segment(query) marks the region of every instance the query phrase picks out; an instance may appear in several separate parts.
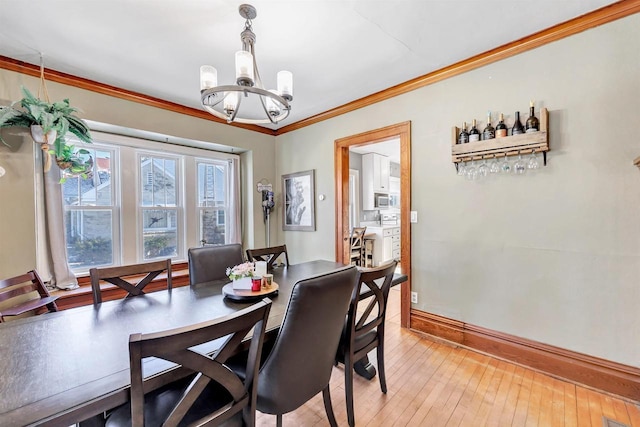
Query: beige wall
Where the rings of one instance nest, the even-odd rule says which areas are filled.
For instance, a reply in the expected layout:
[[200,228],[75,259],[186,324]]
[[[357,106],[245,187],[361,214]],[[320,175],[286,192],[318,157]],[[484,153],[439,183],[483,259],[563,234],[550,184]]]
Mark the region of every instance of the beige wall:
[[[637,119],[640,108],[640,13],[520,55],[368,107],[276,138],[276,175],[315,168],[318,194],[327,194],[325,201],[316,201],[317,232],[279,232],[288,247],[292,263],[317,258],[334,259],[334,194],[333,143],[336,139],[408,120],[412,122],[412,210],[418,210],[420,222],[412,225],[412,286],[419,296],[418,309],[549,344],[640,367],[640,361],[640,172],[631,161],[640,154]],[[526,176],[500,176],[480,181],[468,181],[457,176],[450,160],[451,127],[475,118],[484,122],[487,110],[512,116],[516,109],[526,116],[529,99],[550,110],[550,151],[548,166]]]
[[[262,177],[274,183],[275,137],[187,116],[87,91],[77,88],[48,82],[47,86],[51,100],[69,98],[72,105],[82,110],[81,118],[139,130],[149,131],[176,137],[219,144],[236,148],[234,152],[241,152],[244,234],[243,239],[246,246],[263,246],[265,233],[262,217],[260,194],[256,190],[256,184]],[[8,172],[0,180],[0,277],[7,277],[34,268],[36,264],[35,231],[34,163],[33,144],[28,137],[22,137],[19,130],[2,130],[3,137],[10,143],[11,148],[0,144],[0,163]],[[0,100],[21,99],[20,86],[24,85],[35,93],[38,87],[38,80],[32,77],[0,69]]]

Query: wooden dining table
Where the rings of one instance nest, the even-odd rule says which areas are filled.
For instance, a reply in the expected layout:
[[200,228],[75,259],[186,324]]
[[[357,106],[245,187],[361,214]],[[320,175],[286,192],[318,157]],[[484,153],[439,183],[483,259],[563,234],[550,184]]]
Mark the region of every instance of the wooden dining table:
[[[68,426],[127,402],[130,388],[128,342],[131,333],[149,333],[196,324],[233,313],[246,307],[248,303],[236,302],[224,297],[221,291],[224,283],[206,283],[150,293],[138,296],[26,318],[0,324],[0,426],[53,425]],[[322,260],[318,260],[274,269],[274,280],[279,286],[278,294],[270,297],[272,304],[267,326],[268,333],[275,334],[282,322],[293,286],[299,280],[345,268],[343,264]],[[176,367],[163,362],[153,360],[143,366],[145,377]],[[217,344],[213,343],[206,351],[215,352]]]

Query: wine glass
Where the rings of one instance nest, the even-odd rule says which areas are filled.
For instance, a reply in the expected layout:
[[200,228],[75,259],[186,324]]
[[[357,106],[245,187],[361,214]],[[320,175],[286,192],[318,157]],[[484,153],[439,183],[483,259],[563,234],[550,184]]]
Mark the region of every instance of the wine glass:
[[500,165],[497,159],[497,157],[494,153],[494,157],[493,160],[490,164],[490,166],[489,170],[491,174],[495,174],[500,172]]
[[500,169],[501,173],[505,174],[509,174],[510,173],[512,169],[511,165],[507,159],[507,153],[505,153],[504,159],[501,163],[500,165]]
[[527,168],[530,169],[538,169],[539,167],[539,163],[536,154],[535,150],[532,150],[531,155],[527,164]]
[[481,178],[487,177],[487,176],[489,173],[489,167],[486,163],[486,161],[483,156],[482,161],[482,162],[478,168],[478,177]]
[[465,176],[466,162],[462,161],[458,166],[457,175],[460,176]]
[[513,166],[514,172],[515,174],[519,174],[520,175],[525,173],[526,171],[526,166],[523,160],[522,161],[522,156],[520,152],[518,152],[518,158],[514,164]]
[[472,160],[471,164],[466,167],[465,170],[465,175],[468,180],[476,180],[478,177],[478,171],[474,161]]

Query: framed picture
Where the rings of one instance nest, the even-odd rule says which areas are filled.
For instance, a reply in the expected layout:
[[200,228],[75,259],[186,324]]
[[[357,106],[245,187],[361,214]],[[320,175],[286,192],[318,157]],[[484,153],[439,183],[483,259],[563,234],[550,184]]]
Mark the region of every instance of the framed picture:
[[311,170],[284,175],[282,177],[283,197],[284,201],[283,230],[288,231],[315,231],[315,208],[314,204],[315,192],[315,170]]

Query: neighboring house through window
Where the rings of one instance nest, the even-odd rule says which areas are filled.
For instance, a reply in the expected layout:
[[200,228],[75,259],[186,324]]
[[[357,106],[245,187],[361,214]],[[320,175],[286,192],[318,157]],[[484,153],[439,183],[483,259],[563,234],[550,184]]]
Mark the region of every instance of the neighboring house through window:
[[68,177],[62,189],[68,261],[73,271],[81,274],[96,266],[123,265],[165,258],[185,260],[187,248],[204,244],[229,244],[229,221],[235,221],[229,214],[230,198],[229,184],[232,177],[230,161],[235,155],[121,136],[93,132],[94,144],[88,144],[72,141],[76,146],[88,149],[94,159],[93,176],[87,179]]

